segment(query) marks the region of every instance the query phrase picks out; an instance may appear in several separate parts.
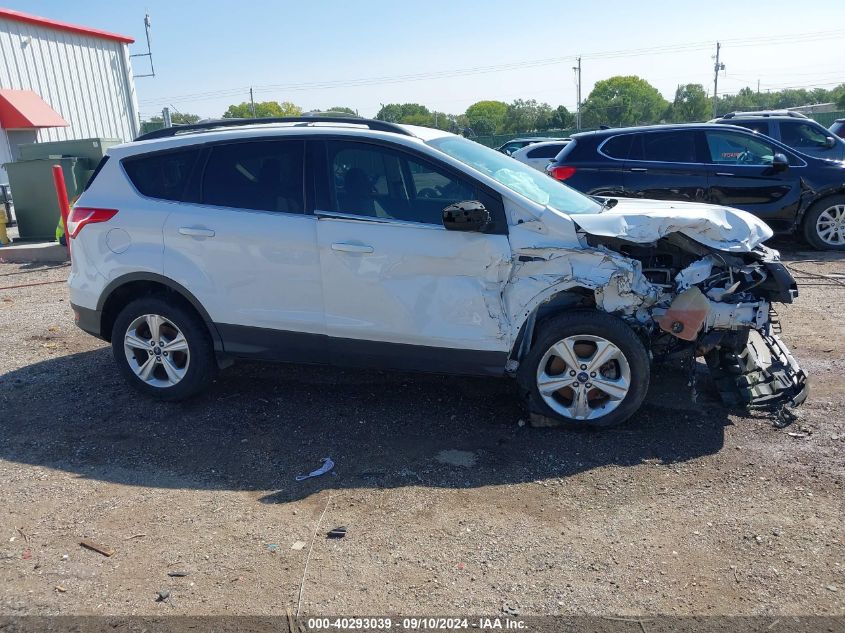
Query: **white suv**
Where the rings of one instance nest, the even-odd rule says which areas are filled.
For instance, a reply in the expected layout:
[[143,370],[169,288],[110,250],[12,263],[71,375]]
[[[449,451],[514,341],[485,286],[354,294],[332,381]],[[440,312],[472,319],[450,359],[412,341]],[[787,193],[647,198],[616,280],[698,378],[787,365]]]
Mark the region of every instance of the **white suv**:
[[772,234],[764,223],[748,213],[724,207],[638,200],[603,200],[587,197],[527,166],[475,142],[437,130],[360,119],[304,117],[296,119],[220,121],[165,129],[111,149],[73,210],[68,227],[72,247],[71,300],[79,327],[112,343],[115,360],[128,381],[146,394],[169,400],[189,397],[207,386],[219,368],[241,358],[352,365],[402,370],[516,377],[535,421],[553,420],[580,426],[610,426],[629,418],[640,405],[649,386],[650,360],[676,354],[705,355],[725,396],[746,403],[800,403],[806,395],[806,377],[772,330],[770,302],[792,302],[796,285],[773,251],[760,244]]

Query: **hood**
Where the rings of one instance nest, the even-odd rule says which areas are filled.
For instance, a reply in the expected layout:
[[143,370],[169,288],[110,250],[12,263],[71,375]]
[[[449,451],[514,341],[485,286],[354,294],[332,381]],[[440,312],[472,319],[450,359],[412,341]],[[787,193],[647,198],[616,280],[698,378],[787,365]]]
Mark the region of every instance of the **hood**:
[[760,219],[750,213],[734,208],[698,203],[618,198],[616,206],[595,214],[580,214],[571,217],[578,226],[589,234],[608,237],[616,237],[635,242],[645,243],[654,241],[671,233],[678,232],[706,246],[719,250],[733,252],[749,252],[773,235],[771,228]]

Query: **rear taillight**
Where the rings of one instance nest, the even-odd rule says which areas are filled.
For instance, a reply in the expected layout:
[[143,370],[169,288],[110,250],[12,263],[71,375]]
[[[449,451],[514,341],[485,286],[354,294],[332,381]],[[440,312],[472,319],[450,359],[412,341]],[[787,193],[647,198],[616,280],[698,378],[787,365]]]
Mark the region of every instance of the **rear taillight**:
[[114,209],[91,208],[85,207],[76,207],[72,208],[67,221],[67,229],[70,238],[75,238],[84,226],[88,224],[99,223],[108,221],[118,213],[118,210]]
[[566,180],[576,173],[576,168],[571,166],[556,166],[549,169],[549,174],[554,178],[558,180]]

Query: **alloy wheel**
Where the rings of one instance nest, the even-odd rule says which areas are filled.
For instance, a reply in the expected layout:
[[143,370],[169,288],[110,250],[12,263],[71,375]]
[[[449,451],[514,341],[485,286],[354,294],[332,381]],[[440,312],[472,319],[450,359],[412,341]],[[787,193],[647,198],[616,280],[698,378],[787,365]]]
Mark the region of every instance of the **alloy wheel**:
[[621,349],[613,343],[599,336],[589,335],[576,335],[560,340],[548,349],[539,363],[536,378],[538,392],[548,406],[560,415],[575,420],[591,420],[605,416],[617,408],[627,395],[631,384],[631,372],[629,363]]
[[138,378],[149,385],[160,388],[172,387],[180,382],[187,373],[190,360],[190,352],[187,341],[179,328],[171,321],[161,315],[153,314],[146,314],[138,317],[131,322],[124,336],[124,350],[130,367]]
[[832,206],[822,211],[816,221],[816,232],[818,236],[824,243],[835,246],[840,246],[845,245],[845,204],[841,204]]

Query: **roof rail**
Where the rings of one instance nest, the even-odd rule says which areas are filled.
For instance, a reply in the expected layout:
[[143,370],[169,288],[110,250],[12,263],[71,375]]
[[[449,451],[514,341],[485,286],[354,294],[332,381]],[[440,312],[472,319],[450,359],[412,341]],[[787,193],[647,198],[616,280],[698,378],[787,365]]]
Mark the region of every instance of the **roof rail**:
[[152,131],[138,136],[133,140],[140,141],[171,137],[178,135],[222,128],[255,125],[283,123],[291,123],[305,125],[320,123],[329,123],[348,124],[365,126],[372,130],[395,133],[410,136],[414,136],[411,132],[394,123],[377,120],[348,116],[296,116],[292,117],[246,118],[221,119],[192,124],[177,125]]
[[785,116],[795,118],[810,118],[801,112],[790,110],[770,110],[768,111],[758,111],[732,112],[724,114],[719,118],[726,119],[730,119],[738,117],[762,117]]

